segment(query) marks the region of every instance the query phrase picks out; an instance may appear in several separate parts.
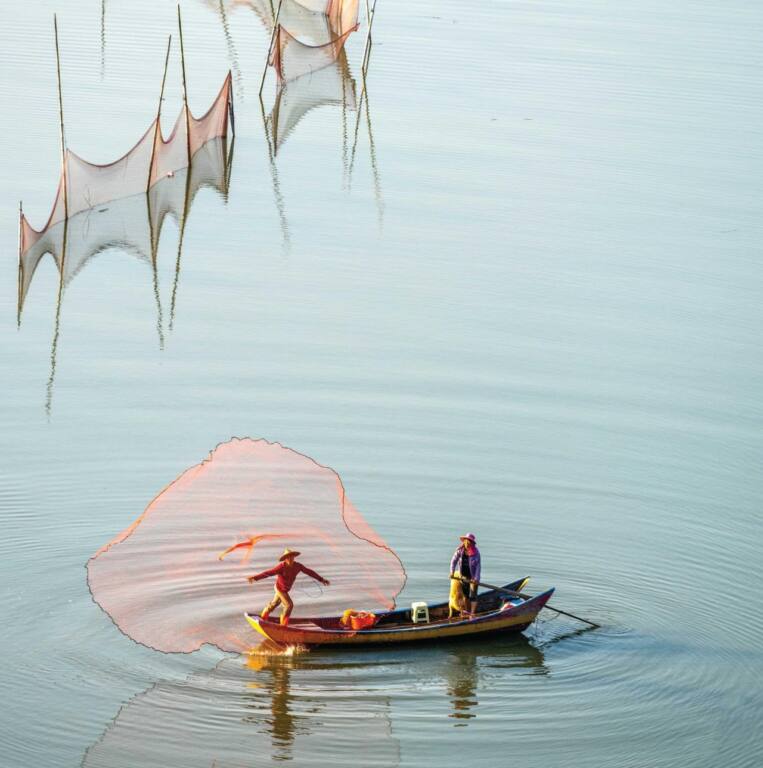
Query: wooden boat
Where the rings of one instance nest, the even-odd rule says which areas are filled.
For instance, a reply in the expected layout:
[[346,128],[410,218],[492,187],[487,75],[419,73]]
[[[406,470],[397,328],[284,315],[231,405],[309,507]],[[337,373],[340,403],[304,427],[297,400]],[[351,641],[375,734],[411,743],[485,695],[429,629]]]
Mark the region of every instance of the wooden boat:
[[[378,614],[374,625],[367,629],[352,630],[341,625],[339,616],[308,618],[292,618],[285,627],[276,620],[264,619],[255,614],[245,613],[245,618],[254,629],[266,638],[280,645],[303,646],[361,646],[413,642],[431,642],[491,634],[520,632],[529,626],[553,594],[554,588],[527,599],[507,595],[499,590],[486,591],[478,596],[476,615],[472,618],[448,618],[448,602],[429,604],[429,622],[412,623],[410,607]],[[519,593],[529,579],[520,579],[501,588]]]

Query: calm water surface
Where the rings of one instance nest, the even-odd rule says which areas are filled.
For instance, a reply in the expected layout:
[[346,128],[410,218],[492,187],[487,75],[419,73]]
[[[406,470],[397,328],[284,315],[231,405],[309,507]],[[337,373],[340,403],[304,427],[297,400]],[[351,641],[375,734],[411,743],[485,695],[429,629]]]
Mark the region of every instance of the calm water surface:
[[[40,227],[53,200],[60,159],[51,13],[59,12],[67,140],[72,149],[95,163],[113,161],[138,139],[155,114],[167,35],[176,31],[174,2],[53,2],[4,3],[0,12],[0,102],[3,116],[0,186],[0,369],[3,375],[0,574],[4,673],[0,679],[0,763],[4,766],[254,766],[288,759],[295,765],[441,766],[456,761],[482,766],[758,766],[763,763],[761,478],[763,419],[761,331],[763,155],[763,9],[751,3],[483,2],[380,0],[363,109],[319,78],[303,100],[305,115],[281,135],[274,161],[256,93],[269,36],[259,17],[244,3],[183,0],[190,107],[199,115],[210,103],[229,68],[235,76],[236,132],[228,194],[199,189],[182,235],[172,219],[162,229],[156,268],[117,243],[85,262],[58,299],[58,273],[50,258],[35,273],[17,329],[17,205]],[[482,544],[485,578],[494,582],[531,574],[534,589],[556,586],[558,604],[604,624],[593,633],[551,613],[518,639],[362,654],[225,656],[210,648],[186,657],[153,653],[122,636],[87,593],[84,562],[139,514],[158,490],[233,434],[279,441],[338,470],[354,503],[405,561],[409,579],[402,601],[441,597],[456,534],[474,528]],[[363,29],[348,42],[346,72],[360,96]],[[179,61],[174,49],[164,110],[168,122],[181,106]],[[276,98],[271,75],[264,93],[267,113]]]

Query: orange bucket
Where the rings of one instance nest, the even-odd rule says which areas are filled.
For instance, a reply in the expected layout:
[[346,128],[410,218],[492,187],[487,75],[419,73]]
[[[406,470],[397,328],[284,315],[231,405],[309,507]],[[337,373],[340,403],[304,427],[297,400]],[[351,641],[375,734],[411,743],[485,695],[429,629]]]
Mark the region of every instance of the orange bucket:
[[350,615],[350,625],[353,630],[361,630],[369,628],[375,624],[376,618],[375,614],[366,612],[358,612]]

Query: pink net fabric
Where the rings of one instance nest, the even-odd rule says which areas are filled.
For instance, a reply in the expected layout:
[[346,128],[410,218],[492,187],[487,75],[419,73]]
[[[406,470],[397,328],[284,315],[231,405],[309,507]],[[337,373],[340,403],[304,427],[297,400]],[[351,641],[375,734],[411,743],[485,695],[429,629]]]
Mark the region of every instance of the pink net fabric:
[[324,589],[302,574],[293,588],[294,616],[339,614],[347,608],[390,610],[406,579],[402,563],[346,497],[341,480],[333,470],[279,444],[262,440],[234,439],[217,447],[206,460],[186,471],[155,498],[133,524],[93,556],[86,567],[92,596],[123,632],[138,642],[164,652],[192,652],[207,643],[226,651],[243,651],[255,643],[256,637],[242,617],[244,611],[259,612],[273,594],[273,579],[247,584],[246,576],[274,566],[285,546],[301,551],[300,561],[332,582]]
[[[277,22],[293,36],[306,44],[315,45],[323,45],[340,36],[358,23],[358,0],[283,0]],[[224,0],[223,9],[226,14],[242,7],[251,8],[259,18],[268,32],[272,34],[279,2],[275,0],[271,4],[270,0]],[[221,4],[216,0],[206,0],[210,9],[219,12]]]
[[275,38],[269,62],[275,69],[280,83],[289,82],[303,76],[323,69],[336,61],[348,37],[356,30],[357,26],[351,28],[330,42],[322,45],[308,45],[303,43],[279,25]]
[[326,11],[332,31],[336,37],[340,37],[346,33],[356,30],[358,26],[358,0],[329,0]]

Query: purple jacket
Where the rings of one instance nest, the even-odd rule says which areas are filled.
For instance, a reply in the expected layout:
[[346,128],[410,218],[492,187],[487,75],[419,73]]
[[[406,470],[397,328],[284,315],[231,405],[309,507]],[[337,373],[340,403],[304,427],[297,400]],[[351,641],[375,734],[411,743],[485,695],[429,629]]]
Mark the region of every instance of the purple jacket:
[[[480,581],[481,569],[481,559],[479,551],[475,544],[473,548],[473,554],[468,556],[470,572],[470,579],[474,581]],[[450,570],[450,574],[460,574],[461,562],[461,558],[465,553],[465,549],[462,544],[456,550],[451,561]]]

